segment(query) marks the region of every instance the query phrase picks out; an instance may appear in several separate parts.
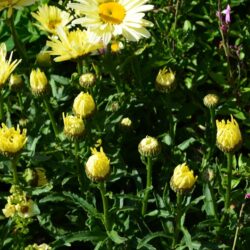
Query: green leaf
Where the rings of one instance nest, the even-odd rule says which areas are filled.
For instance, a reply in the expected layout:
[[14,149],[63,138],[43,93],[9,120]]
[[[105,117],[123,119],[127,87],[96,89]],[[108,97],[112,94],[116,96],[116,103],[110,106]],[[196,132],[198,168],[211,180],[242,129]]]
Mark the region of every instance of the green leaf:
[[190,234],[186,228],[184,227],[181,228],[181,229],[184,235],[184,239],[187,247],[188,247],[189,250],[193,250],[192,241],[191,235]]
[[67,234],[61,237],[52,243],[51,246],[54,250],[55,249],[64,245],[69,244],[73,242],[79,241],[82,242],[90,241],[93,242],[99,242],[104,240],[106,236],[106,234],[104,234],[101,232],[80,231],[72,233],[68,234]]
[[119,236],[119,235],[116,231],[112,230],[113,231],[108,232],[108,236],[109,236],[111,240],[117,244],[121,244],[125,242],[126,240],[127,242],[127,238]]
[[92,216],[96,218],[100,219],[102,218],[102,214],[97,211],[95,207],[90,204],[85,200],[81,197],[73,193],[69,192],[63,192],[64,195],[68,198],[75,204],[79,206],[85,210],[88,213]]
[[146,246],[148,242],[152,240],[153,239],[160,237],[165,238],[170,238],[172,237],[168,235],[164,232],[154,232],[156,233],[151,233],[145,236],[140,242],[137,247],[137,249],[141,249],[141,248]]
[[180,144],[177,146],[180,150],[184,151],[185,150],[192,144],[196,141],[196,139],[192,137],[184,141]]

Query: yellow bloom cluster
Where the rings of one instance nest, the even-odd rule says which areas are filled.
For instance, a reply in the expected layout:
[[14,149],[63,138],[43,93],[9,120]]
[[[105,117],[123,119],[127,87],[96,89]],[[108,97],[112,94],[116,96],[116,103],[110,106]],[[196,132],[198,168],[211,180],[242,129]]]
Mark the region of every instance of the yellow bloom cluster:
[[19,126],[18,125],[16,130],[14,127],[9,128],[3,123],[2,122],[2,127],[0,127],[0,153],[7,156],[12,156],[19,153],[21,151],[25,144],[27,140],[26,133],[26,129],[23,129],[22,133],[19,128]]
[[14,60],[12,63],[12,51],[8,60],[6,59],[7,53],[7,49],[5,43],[1,43],[3,44],[0,44],[0,80],[0,89],[1,89],[9,77],[10,75],[21,61],[22,60]]
[[9,191],[12,193],[7,199],[7,203],[2,211],[6,218],[11,217],[18,216],[24,218],[28,218],[36,215],[40,213],[39,209],[35,202],[27,197],[25,192],[23,192],[20,188],[16,186],[12,186],[11,190]]
[[176,192],[183,193],[187,193],[191,191],[198,177],[194,175],[193,171],[189,169],[189,168],[186,163],[185,163],[178,165],[174,170],[174,172],[170,182],[171,188]]
[[110,172],[110,161],[101,147],[100,152],[98,152],[95,148],[90,150],[92,151],[92,156],[89,157],[85,166],[85,170],[88,177],[89,178],[94,181],[101,181],[106,179]]
[[220,121],[216,120],[217,130],[216,142],[217,146],[221,151],[226,152],[233,152],[235,151],[241,146],[242,142],[242,138],[238,123],[237,122],[233,117],[231,114],[231,120],[227,120],[227,121],[224,120]]

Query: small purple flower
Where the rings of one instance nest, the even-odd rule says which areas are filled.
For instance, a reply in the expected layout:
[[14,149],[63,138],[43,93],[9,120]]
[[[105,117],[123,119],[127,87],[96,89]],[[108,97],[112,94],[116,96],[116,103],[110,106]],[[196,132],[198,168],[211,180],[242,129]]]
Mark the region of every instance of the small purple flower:
[[248,193],[245,195],[245,199],[250,199],[250,193]]
[[225,15],[225,21],[227,24],[231,22],[230,12],[231,10],[230,5],[228,4],[226,9],[224,9],[221,13]]

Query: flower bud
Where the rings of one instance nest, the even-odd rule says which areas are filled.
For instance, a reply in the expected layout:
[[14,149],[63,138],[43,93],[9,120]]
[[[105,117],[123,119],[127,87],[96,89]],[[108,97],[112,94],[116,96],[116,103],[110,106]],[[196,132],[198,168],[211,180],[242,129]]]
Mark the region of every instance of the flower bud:
[[242,138],[238,123],[237,122],[233,117],[231,114],[231,121],[227,119],[226,123],[225,120],[220,121],[216,120],[217,129],[216,142],[217,147],[223,152],[226,153],[232,153],[236,151],[241,146],[242,142]]
[[92,156],[89,157],[85,166],[85,170],[88,177],[90,179],[93,181],[101,181],[106,180],[110,172],[110,161],[106,155],[101,147],[99,152],[94,148],[95,149],[91,149],[92,153]]
[[116,53],[120,52],[120,49],[121,51],[124,47],[123,43],[118,41],[113,41],[111,44],[111,51],[112,53]]
[[14,127],[9,128],[3,123],[2,122],[2,127],[0,127],[0,153],[4,155],[9,157],[14,156],[20,152],[24,146],[27,140],[26,133],[26,129],[23,129],[22,133],[19,128],[19,126],[18,125],[16,130]]
[[156,78],[155,85],[157,90],[164,93],[167,93],[174,89],[176,85],[175,77],[175,73],[172,72],[170,68],[169,72],[166,68],[162,68],[164,69],[159,70],[158,74]]
[[23,80],[21,76],[21,75],[16,74],[12,74],[10,77],[9,84],[11,90],[16,91],[20,90],[22,88],[23,84]]
[[138,146],[138,150],[141,155],[144,156],[149,157],[153,157],[159,154],[161,150],[161,148],[160,144],[156,138],[149,136],[147,136],[143,139],[142,139]]
[[219,97],[215,94],[209,93],[211,94],[206,95],[203,99],[203,101],[204,105],[208,108],[212,108],[217,106],[219,101]]
[[120,127],[123,131],[127,131],[131,130],[132,126],[132,122],[130,118],[126,117],[127,118],[123,118],[120,123]]
[[86,88],[93,87],[95,83],[96,78],[94,74],[92,73],[84,73],[86,74],[82,74],[79,79],[79,83],[81,87]]
[[41,96],[45,94],[48,90],[48,81],[46,76],[44,72],[42,72],[39,68],[35,70],[33,70],[31,71],[30,78],[30,84],[32,93],[37,96]]
[[82,92],[75,98],[73,105],[73,110],[76,115],[81,117],[82,118],[86,118],[90,116],[94,113],[95,109],[95,103],[93,98],[90,94]]
[[64,131],[64,134],[70,138],[72,138],[72,139],[81,137],[84,134],[85,130],[85,126],[83,121],[82,118],[75,116],[71,115],[67,115],[66,118],[63,112]]
[[170,181],[170,185],[173,191],[183,194],[188,194],[191,192],[198,177],[194,175],[192,170],[189,170],[189,167],[185,164],[187,163],[185,163],[178,165],[174,170],[174,171],[173,175]]
[[50,53],[47,51],[42,51],[38,54],[37,54],[36,58],[36,62],[39,67],[45,67],[43,68],[50,67],[52,64],[52,62]]

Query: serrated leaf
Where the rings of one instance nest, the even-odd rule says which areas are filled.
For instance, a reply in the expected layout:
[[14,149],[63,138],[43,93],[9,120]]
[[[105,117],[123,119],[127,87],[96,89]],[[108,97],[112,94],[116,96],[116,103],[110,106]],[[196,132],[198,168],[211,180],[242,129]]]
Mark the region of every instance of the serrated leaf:
[[126,240],[127,242],[127,238],[119,236],[119,234],[114,230],[113,230],[109,232],[108,235],[112,241],[116,243],[117,244],[121,244],[125,242]]
[[141,249],[141,248],[146,246],[147,243],[153,239],[160,237],[165,238],[172,238],[172,237],[168,235],[164,232],[154,232],[156,233],[151,233],[147,235],[141,240],[136,249]]
[[184,227],[181,228],[181,229],[184,235],[184,239],[187,247],[188,247],[189,250],[193,250],[192,241],[191,235],[190,234],[186,228]]
[[67,234],[61,237],[52,243],[51,246],[54,250],[55,249],[64,245],[72,243],[77,241],[84,242],[89,241],[94,242],[98,242],[102,241],[106,238],[106,234],[105,234],[101,232],[80,231],[72,233],[68,234]]
[[94,206],[90,204],[85,200],[81,197],[73,193],[69,192],[63,192],[64,195],[68,198],[75,204],[81,207],[88,213],[92,216],[96,218],[100,219],[102,218],[102,214],[98,213],[98,212]]

